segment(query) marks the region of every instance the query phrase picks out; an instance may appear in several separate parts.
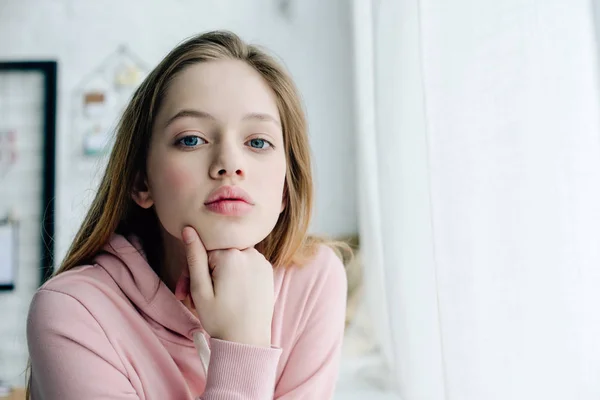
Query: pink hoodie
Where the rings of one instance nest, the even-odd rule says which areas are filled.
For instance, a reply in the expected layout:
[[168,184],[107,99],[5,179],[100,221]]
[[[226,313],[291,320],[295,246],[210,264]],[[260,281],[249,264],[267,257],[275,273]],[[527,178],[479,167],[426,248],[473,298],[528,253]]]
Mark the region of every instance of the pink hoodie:
[[28,343],[32,364],[32,396],[33,400],[158,399],[190,400],[303,399],[319,400],[332,398],[337,375],[343,334],[346,299],[346,275],[342,264],[330,248],[322,246],[313,261],[305,266],[275,269],[274,277],[276,298],[272,326],[272,348],[263,348],[209,338],[198,320],[161,281],[149,265],[135,237],[127,238],[115,234],[91,265],[82,266],[54,277],[42,286],[34,296],[29,312],[27,330]]

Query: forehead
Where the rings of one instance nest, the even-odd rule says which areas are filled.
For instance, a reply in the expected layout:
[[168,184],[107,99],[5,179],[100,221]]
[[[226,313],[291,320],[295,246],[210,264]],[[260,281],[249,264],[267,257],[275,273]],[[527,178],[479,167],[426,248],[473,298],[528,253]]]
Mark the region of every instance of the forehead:
[[251,66],[241,60],[220,60],[197,63],[189,66],[175,76],[167,89],[166,94],[159,117],[173,114],[184,108],[200,109],[214,115],[219,119],[226,120],[250,113],[267,113],[277,116],[279,115],[275,94],[263,77]]

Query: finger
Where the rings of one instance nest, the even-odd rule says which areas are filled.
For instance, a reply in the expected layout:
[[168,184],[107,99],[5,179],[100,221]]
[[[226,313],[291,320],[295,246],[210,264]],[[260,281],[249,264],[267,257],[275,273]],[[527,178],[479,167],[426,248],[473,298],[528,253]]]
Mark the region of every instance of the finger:
[[195,305],[191,296],[189,295],[187,295],[182,301],[182,302],[190,311],[195,312]]
[[230,271],[232,267],[240,265],[239,255],[242,253],[236,249],[221,249],[219,250],[213,250],[208,252],[208,262],[215,295],[217,295],[220,286],[223,282],[221,278],[226,271]]
[[214,297],[214,292],[209,270],[208,265],[208,260],[206,250],[198,234],[194,228],[187,226],[182,230],[182,238],[184,243],[190,278],[190,292],[193,293],[197,292],[203,298],[210,299]]
[[221,262],[219,261],[222,260],[223,254],[225,250],[214,250],[209,252],[208,253],[208,265],[210,273],[212,274],[217,265]]

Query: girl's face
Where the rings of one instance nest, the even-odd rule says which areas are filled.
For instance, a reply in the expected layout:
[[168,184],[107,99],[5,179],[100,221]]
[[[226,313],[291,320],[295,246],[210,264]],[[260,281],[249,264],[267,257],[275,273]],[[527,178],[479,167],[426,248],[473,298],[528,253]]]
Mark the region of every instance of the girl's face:
[[140,206],[147,208],[153,205],[164,230],[178,239],[184,226],[191,225],[197,230],[207,250],[234,248],[242,249],[254,246],[261,241],[271,232],[284,208],[284,187],[286,167],[282,128],[274,93],[258,72],[244,62],[233,60],[221,60],[194,64],[184,69],[171,82],[154,123],[147,164],[147,191],[135,193],[134,198]]

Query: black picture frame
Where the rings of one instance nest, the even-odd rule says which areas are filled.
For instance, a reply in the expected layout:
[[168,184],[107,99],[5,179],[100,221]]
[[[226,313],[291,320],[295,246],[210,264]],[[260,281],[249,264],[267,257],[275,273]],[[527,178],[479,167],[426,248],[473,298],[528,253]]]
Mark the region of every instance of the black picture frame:
[[[0,61],[0,73],[31,71],[42,73],[43,79],[43,137],[43,179],[42,198],[41,245],[40,286],[53,274],[53,266],[55,235],[55,209],[54,205],[56,176],[56,124],[57,102],[57,80],[58,62],[51,60],[41,60],[39,61]],[[0,290],[12,290],[14,285],[0,285]]]

